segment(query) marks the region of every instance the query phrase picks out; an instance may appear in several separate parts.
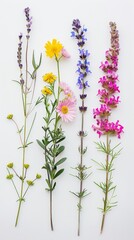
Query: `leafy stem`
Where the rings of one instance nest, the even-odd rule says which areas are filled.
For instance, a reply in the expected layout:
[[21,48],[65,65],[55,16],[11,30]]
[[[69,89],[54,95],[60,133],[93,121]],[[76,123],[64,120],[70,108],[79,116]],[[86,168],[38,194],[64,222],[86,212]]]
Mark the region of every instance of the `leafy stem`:
[[101,234],[103,231],[105,220],[105,218],[107,210],[108,193],[109,178],[109,169],[108,171],[109,163],[109,152],[108,154],[109,146],[109,136],[107,133],[106,138],[106,147],[107,151],[106,158],[106,181],[105,196],[103,210],[103,214],[101,226]]
[[106,144],[101,142],[96,142],[97,150],[102,152],[105,153],[106,156],[105,163],[98,162],[94,160],[93,161],[99,166],[99,170],[100,170],[105,172],[105,180],[104,182],[96,183],[95,181],[95,183],[102,191],[104,195],[103,202],[103,208],[100,208],[102,212],[102,219],[100,232],[102,233],[104,228],[106,214],[114,207],[117,206],[117,201],[115,201],[115,193],[116,185],[113,184],[112,178],[112,174],[114,170],[114,161],[116,158],[120,153],[122,149],[117,150],[118,146],[119,148],[120,143],[111,148],[111,140],[109,140],[109,135],[107,132],[106,139]]

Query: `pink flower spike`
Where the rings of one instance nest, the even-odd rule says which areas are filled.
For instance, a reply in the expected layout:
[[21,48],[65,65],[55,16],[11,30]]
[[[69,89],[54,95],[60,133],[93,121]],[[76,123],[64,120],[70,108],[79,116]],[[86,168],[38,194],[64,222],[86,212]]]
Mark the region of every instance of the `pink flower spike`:
[[61,117],[62,121],[66,122],[70,122],[73,121],[76,115],[76,104],[69,99],[64,99],[64,100],[59,102],[57,107],[56,110],[59,116]]
[[65,48],[63,48],[62,51],[62,56],[66,58],[70,58],[71,57],[69,53],[67,52]]

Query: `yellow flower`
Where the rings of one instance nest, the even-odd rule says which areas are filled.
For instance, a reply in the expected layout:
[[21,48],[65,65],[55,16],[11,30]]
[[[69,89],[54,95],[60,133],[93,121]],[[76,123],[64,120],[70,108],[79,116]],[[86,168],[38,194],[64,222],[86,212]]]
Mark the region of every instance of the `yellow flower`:
[[13,114],[8,114],[7,117],[7,119],[11,120],[13,118]]
[[52,92],[49,88],[45,87],[41,90],[41,91],[43,95],[51,95],[52,93]]
[[63,47],[61,43],[55,39],[53,39],[52,42],[48,41],[45,45],[46,53],[47,56],[51,58],[55,56],[56,57],[58,58],[60,54]]
[[47,83],[51,84],[55,81],[57,77],[51,72],[52,73],[48,73],[44,75],[43,76],[43,81],[47,82]]

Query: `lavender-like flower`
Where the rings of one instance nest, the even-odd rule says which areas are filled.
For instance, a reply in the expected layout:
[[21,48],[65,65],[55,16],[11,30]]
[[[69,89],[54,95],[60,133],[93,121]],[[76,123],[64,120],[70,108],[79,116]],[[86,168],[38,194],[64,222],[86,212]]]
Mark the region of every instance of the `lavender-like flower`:
[[[31,30],[31,19],[32,19],[29,15],[30,8],[26,8],[24,11],[26,16],[27,26],[26,46],[25,49],[22,49],[22,33],[19,34],[19,40],[17,54],[17,61],[20,72],[19,80],[19,84],[21,92],[22,116],[22,124],[21,128],[14,118],[13,114],[8,114],[7,119],[11,121],[15,124],[19,138],[20,142],[19,149],[21,149],[22,156],[21,158],[22,160],[20,170],[16,171],[15,166],[15,164],[11,162],[7,164],[7,173],[8,171],[7,179],[11,181],[16,192],[17,196],[17,198],[18,208],[16,217],[15,226],[17,226],[20,214],[22,204],[24,203],[27,193],[28,192],[30,187],[34,185],[37,180],[41,178],[41,175],[37,173],[35,177],[32,178],[32,180],[29,180],[27,174],[28,173],[30,164],[27,163],[27,149],[32,142],[30,141],[29,140],[31,133],[36,117],[36,112],[32,119],[34,120],[28,121],[29,114],[30,116],[33,112],[35,108],[35,107],[38,103],[38,101],[35,103],[33,102],[35,90],[36,82],[36,77],[39,66],[40,68],[41,62],[41,55],[40,57],[39,64],[36,63],[34,53],[33,51],[32,61],[33,69],[31,73],[29,70],[29,51],[28,53],[29,45],[29,34]],[[24,60],[22,58],[22,50],[24,50],[25,57]],[[16,177],[17,179],[17,185],[16,182]],[[22,60],[23,60],[23,64],[22,65]],[[24,67],[23,69],[23,65],[24,63]],[[31,56],[30,59],[31,61]],[[24,75],[24,80],[23,78]]]
[[17,52],[17,61],[20,69],[22,69],[23,66],[22,61],[22,38],[23,36],[21,32],[19,35],[18,51]]
[[87,135],[87,134],[84,129],[84,123],[85,113],[87,110],[87,106],[85,106],[85,102],[87,95],[85,91],[89,85],[87,78],[88,74],[92,72],[89,69],[90,63],[88,60],[89,54],[88,50],[85,50],[85,44],[87,39],[85,38],[85,34],[87,30],[86,28],[81,26],[79,19],[75,19],[77,20],[73,20],[72,27],[71,37],[75,38],[77,40],[77,44],[79,48],[78,50],[79,52],[79,59],[77,63],[77,75],[78,73],[77,85],[81,91],[80,97],[81,105],[80,107],[79,105],[79,110],[81,114],[81,129],[78,134],[80,138],[80,144],[79,148],[80,158],[80,162],[76,168],[74,169],[78,172],[77,173],[76,177],[79,179],[80,183],[80,187],[79,192],[76,193],[72,192],[78,199],[78,237],[80,234],[80,221],[81,215],[80,215],[82,207],[82,199],[86,196],[88,195],[87,191],[83,186],[83,182],[90,174],[86,173],[88,168],[83,163],[83,157],[87,150],[87,147],[84,147],[84,139]]
[[30,8],[28,7],[24,9],[25,14],[26,18],[27,25],[26,23],[27,30],[27,34],[26,37],[29,38],[30,36],[29,32],[30,33],[31,32],[32,18],[30,15]]

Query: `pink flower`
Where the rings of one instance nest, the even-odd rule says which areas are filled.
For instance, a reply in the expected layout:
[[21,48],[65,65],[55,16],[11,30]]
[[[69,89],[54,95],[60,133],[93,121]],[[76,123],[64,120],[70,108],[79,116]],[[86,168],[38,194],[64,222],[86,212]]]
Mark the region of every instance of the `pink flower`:
[[104,117],[111,115],[110,114],[111,109],[105,104],[101,104],[100,108],[97,108],[93,110],[94,119],[95,118],[97,117],[95,116]]
[[66,97],[70,99],[70,101],[77,103],[76,102],[76,98],[73,92],[68,85],[64,82],[60,82],[60,85],[59,85],[61,89],[64,93]]
[[66,58],[70,58],[70,54],[67,52],[65,48],[63,48],[61,54],[62,52],[62,56]]
[[119,139],[122,132],[123,134],[123,128],[124,128],[120,123],[119,125],[119,120],[116,121],[116,123],[112,122],[110,122],[106,119],[102,120],[103,119],[98,120],[97,118],[97,126],[92,125],[93,130],[96,131],[100,138],[102,134],[103,135],[104,135],[108,133],[112,135],[117,135],[117,136]]
[[76,113],[76,104],[73,102],[69,100],[71,99],[64,99],[63,101],[59,101],[58,105],[56,109],[57,112],[60,117],[61,117],[62,121],[67,122],[73,121],[74,117],[75,119]]

